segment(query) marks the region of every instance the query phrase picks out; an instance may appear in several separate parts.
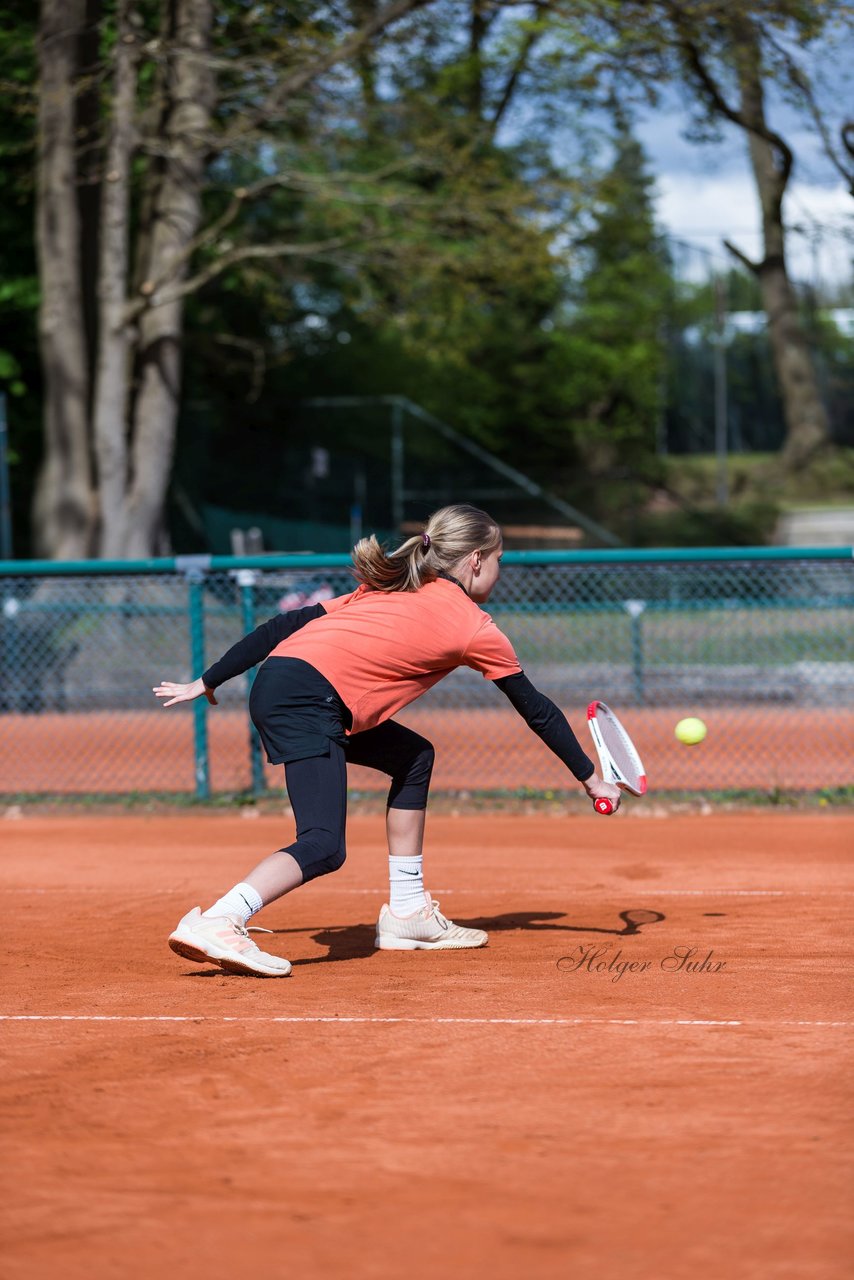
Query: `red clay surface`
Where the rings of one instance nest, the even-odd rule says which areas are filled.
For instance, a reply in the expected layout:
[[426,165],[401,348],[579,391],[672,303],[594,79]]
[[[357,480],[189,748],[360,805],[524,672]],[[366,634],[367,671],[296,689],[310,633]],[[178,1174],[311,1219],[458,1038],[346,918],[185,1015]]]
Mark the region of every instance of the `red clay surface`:
[[[92,818],[26,816],[0,824],[7,957],[2,1005],[4,1140],[2,1207],[4,1280],[229,1276],[431,1280],[680,1279],[840,1280],[850,1274],[850,1143],[844,1120],[850,1094],[851,814],[734,814],[649,818],[640,804],[618,817],[432,817],[428,823],[428,884],[452,918],[488,928],[490,945],[475,952],[393,953],[373,951],[373,926],[386,882],[382,818],[354,817],[345,869],[267,908],[259,922],[276,932],[263,943],[294,961],[294,977],[276,982],[238,978],[176,958],[165,936],[189,905],[208,902],[292,833],[286,818],[213,815]],[[695,971],[676,969],[678,948],[694,948]],[[636,931],[626,924],[636,910],[652,914]]]
[[[854,753],[854,710],[826,708],[783,708],[760,706],[629,709],[622,716],[638,747],[653,789],[814,789],[851,785]],[[148,712],[5,715],[0,718],[1,790],[6,794],[25,792],[194,791],[193,714],[186,708]],[[431,710],[427,703],[396,717],[436,743],[438,757],[432,783],[437,789],[567,788],[567,771],[511,710]],[[245,711],[217,708],[207,717],[211,784],[215,791],[239,790],[250,786],[249,721]],[[677,744],[672,731],[681,714],[703,717],[709,730],[707,739],[695,748]],[[351,784],[362,791],[384,790],[388,782],[373,770],[352,769]],[[587,751],[592,751],[583,706],[565,709]],[[267,768],[268,785],[281,787],[282,769]]]

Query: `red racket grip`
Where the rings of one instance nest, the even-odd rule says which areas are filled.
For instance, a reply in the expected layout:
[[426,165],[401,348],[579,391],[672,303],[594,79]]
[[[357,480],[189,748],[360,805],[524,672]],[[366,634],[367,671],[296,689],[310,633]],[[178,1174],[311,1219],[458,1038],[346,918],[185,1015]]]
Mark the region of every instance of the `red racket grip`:
[[602,815],[609,815],[613,813],[614,807],[611,801],[604,797],[599,797],[593,801],[593,805],[596,812]]

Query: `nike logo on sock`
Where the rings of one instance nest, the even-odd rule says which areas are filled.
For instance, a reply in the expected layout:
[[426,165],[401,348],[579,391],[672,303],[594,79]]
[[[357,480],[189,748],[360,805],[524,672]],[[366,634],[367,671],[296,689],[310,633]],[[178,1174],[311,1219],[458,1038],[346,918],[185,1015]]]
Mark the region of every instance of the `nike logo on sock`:
[[399,867],[399,873],[409,876],[419,876],[420,873],[417,871],[408,871]]

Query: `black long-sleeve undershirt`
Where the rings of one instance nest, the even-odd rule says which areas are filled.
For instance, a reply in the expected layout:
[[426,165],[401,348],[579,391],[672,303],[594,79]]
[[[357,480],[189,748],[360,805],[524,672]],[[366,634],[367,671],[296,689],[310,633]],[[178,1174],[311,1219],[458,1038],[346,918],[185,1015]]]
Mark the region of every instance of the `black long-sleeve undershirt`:
[[[584,752],[564,715],[550,699],[539,691],[522,672],[493,681],[529,726],[567,767],[579,781],[586,781],[596,769]],[[327,614],[321,603],[275,616],[241,639],[202,674],[203,685],[212,690],[263,661],[279,643],[312,621]]]
[[540,692],[522,672],[495,680],[494,684],[501,690],[528,725],[561,760],[578,781],[585,782],[595,771],[595,766],[583,750],[566,718],[557,706],[545,695]]
[[277,615],[258,627],[235,644],[216,662],[211,665],[202,675],[202,681],[208,689],[215,689],[226,681],[246,671],[264,660],[280,642],[313,620],[325,616],[326,612],[320,603]]

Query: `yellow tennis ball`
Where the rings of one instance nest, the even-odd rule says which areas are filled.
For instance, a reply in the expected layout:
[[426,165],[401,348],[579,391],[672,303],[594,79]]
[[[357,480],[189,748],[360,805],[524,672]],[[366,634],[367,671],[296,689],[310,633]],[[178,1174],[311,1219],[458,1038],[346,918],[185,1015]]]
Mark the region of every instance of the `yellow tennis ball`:
[[688,745],[694,745],[699,743],[706,737],[707,731],[706,725],[700,718],[688,717],[679,721],[675,728],[675,736],[682,743]]

